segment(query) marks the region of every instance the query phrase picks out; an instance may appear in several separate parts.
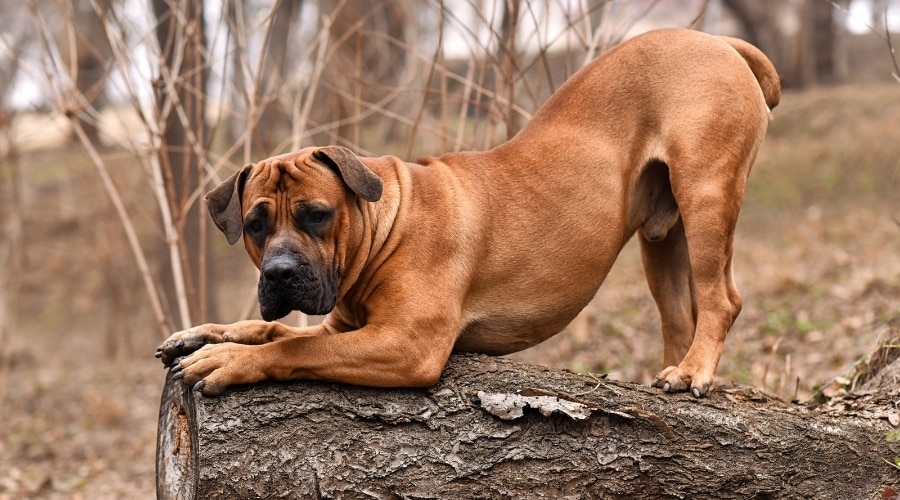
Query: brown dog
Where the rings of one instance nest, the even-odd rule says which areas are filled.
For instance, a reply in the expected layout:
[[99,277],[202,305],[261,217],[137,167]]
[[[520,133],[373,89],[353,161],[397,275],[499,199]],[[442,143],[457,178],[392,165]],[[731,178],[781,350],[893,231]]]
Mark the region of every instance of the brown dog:
[[[625,243],[638,231],[648,283],[661,313],[665,368],[652,383],[665,391],[691,391],[697,397],[709,391],[726,335],[741,308],[741,297],[732,280],[732,242],[746,180],[768,124],[768,112],[781,98],[777,73],[762,53],[744,41],[683,30],[661,30],[641,35],[611,50],[568,79],[515,138],[489,151],[450,154],[410,164],[393,157],[359,158],[343,147],[309,148],[246,166],[206,196],[212,216],[232,244],[242,235],[251,260],[260,268],[259,297],[263,319],[226,325],[207,324],[174,334],[156,352],[167,366],[189,353],[173,370],[205,395],[219,394],[229,385],[271,380],[313,379],[373,386],[429,386],[436,383],[452,350],[502,355],[530,347],[561,331],[592,298]],[[273,321],[293,310],[328,315],[320,326],[295,329]]]

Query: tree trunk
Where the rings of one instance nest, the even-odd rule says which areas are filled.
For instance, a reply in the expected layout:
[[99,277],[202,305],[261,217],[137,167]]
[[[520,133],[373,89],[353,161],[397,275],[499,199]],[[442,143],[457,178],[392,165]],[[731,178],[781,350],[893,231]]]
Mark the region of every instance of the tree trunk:
[[331,23],[328,28],[330,53],[329,62],[324,68],[312,120],[317,125],[334,124],[333,128],[312,138],[311,144],[332,144],[352,145],[358,150],[402,139],[402,131],[397,130],[397,121],[393,119],[385,120],[382,108],[402,113],[409,111],[413,92],[396,92],[408,77],[411,55],[411,23],[415,22],[416,3],[408,0],[388,0],[380,2],[329,0],[318,0],[318,10],[330,17]]
[[[187,328],[192,325],[218,319],[214,302],[208,291],[216,289],[212,284],[213,276],[209,273],[207,215],[194,191],[205,191],[208,187],[201,185],[203,160],[208,142],[204,115],[208,69],[203,4],[202,0],[152,0],[152,6],[157,22],[155,31],[161,52],[160,83],[155,87],[157,108],[163,122],[163,143],[158,155],[165,174],[170,207],[177,233],[182,272],[181,276],[173,276],[172,263],[162,266],[160,279],[167,299],[169,311],[179,311],[168,316],[191,319],[169,326],[173,329]],[[187,292],[187,304],[178,304],[175,280],[181,280]],[[167,78],[174,81],[174,95],[168,91],[164,82]],[[160,255],[168,255],[163,249]]]
[[886,438],[898,416],[890,401],[850,412],[822,411],[777,401],[749,387],[722,387],[702,400],[683,394],[664,394],[655,389],[483,356],[454,355],[435,388],[385,390],[316,382],[274,383],[235,388],[216,398],[201,397],[168,377],[161,402],[157,451],[157,485],[159,498],[363,498],[775,498],[877,498],[900,487],[900,471],[887,462],[900,454],[900,444]]
[[[521,5],[521,0],[509,0],[502,5],[503,11],[501,25],[501,30],[498,36],[497,52],[495,56],[497,63],[497,80],[495,88],[495,96],[505,96],[507,101],[505,108],[497,110],[505,126],[506,138],[510,139],[517,134],[524,124],[524,118],[515,111],[516,80],[521,70],[517,66],[517,61],[521,60],[517,43]],[[500,107],[498,100],[494,98],[490,103],[495,107]],[[484,146],[489,149],[490,144]]]
[[[73,20],[77,27],[75,49],[75,60],[69,62],[76,70],[75,84],[84,104],[99,111],[107,102],[105,87],[108,74],[107,64],[112,57],[102,17],[111,9],[112,0],[97,0],[95,4],[86,0],[78,0],[71,3]],[[75,118],[82,122],[82,126],[90,142],[98,147],[102,146],[100,139],[100,131],[95,120],[85,118],[85,114],[80,114]],[[71,141],[78,141],[73,133]]]
[[[255,12],[252,5],[238,0],[227,0],[224,9],[229,34],[236,49],[232,51],[233,70],[230,76],[233,88],[235,116],[229,125],[229,142],[235,143],[248,125],[249,99],[259,107],[250,118],[251,133],[249,158],[264,158],[279,153],[278,148],[291,132],[290,118],[291,112],[280,103],[280,95],[285,92],[286,82],[294,62],[290,60],[291,37],[302,9],[303,0],[277,0],[272,6],[263,22],[265,27],[261,61],[245,61],[249,51],[247,46],[250,33],[247,27],[256,24]],[[254,71],[259,67],[259,75]]]
[[785,85],[796,85],[793,68],[789,67],[788,58],[786,54],[787,41],[778,23],[779,17],[785,16],[784,6],[768,2],[761,2],[757,0],[723,0],[722,4],[734,17],[742,31],[741,37],[757,47],[768,57],[782,77],[787,77]]
[[253,147],[264,153],[265,157],[279,153],[275,148],[290,134],[290,110],[280,109],[277,100],[268,102],[280,94],[288,73],[288,63],[291,31],[303,3],[295,0],[281,0],[273,9],[274,18],[269,29],[270,33],[266,45],[261,86],[257,88],[256,102],[264,102],[261,115],[253,134]]

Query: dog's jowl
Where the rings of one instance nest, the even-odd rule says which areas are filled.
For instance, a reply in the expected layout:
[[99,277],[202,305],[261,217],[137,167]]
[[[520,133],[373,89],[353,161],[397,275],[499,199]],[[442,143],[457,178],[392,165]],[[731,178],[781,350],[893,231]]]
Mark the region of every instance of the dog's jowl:
[[[213,396],[228,386],[265,380],[312,379],[375,386],[428,386],[436,383],[452,350],[504,354],[530,347],[561,331],[593,297],[624,244],[637,233],[648,283],[661,315],[664,367],[652,384],[664,391],[690,391],[698,398],[710,389],[726,335],[741,308],[741,297],[732,279],[733,236],[748,175],[767,128],[769,110],[780,101],[779,77],[762,52],[743,41],[684,30],[660,30],[641,35],[612,49],[569,78],[514,138],[488,151],[447,154],[410,164],[395,157],[363,158],[342,147],[309,148],[247,165],[206,196],[212,218],[232,244],[241,238],[252,261],[260,269],[259,296],[263,321],[244,321],[228,325],[206,324],[172,335],[156,352],[168,366],[178,360],[177,377]],[[327,315],[321,325],[297,329],[272,321],[294,310]]]

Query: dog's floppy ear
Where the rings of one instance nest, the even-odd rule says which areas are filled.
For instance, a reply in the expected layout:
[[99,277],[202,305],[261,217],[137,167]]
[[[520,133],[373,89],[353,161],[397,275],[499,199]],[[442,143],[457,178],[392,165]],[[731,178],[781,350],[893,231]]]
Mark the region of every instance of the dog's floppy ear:
[[204,199],[215,224],[226,236],[228,243],[233,245],[241,236],[243,224],[242,218],[241,197],[247,177],[253,165],[248,164],[205,195]]
[[313,157],[336,170],[347,185],[351,190],[366,201],[373,202],[381,199],[383,188],[383,181],[350,150],[339,146],[327,146],[314,151]]

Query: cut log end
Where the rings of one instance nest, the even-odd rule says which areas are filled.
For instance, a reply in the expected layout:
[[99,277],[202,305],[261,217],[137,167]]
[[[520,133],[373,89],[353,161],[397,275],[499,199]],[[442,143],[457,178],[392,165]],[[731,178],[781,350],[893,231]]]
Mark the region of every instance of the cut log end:
[[199,427],[197,421],[192,391],[178,381],[172,380],[171,370],[167,373],[160,404],[156,456],[157,498],[193,500],[196,496],[198,473],[198,451],[197,444]]

